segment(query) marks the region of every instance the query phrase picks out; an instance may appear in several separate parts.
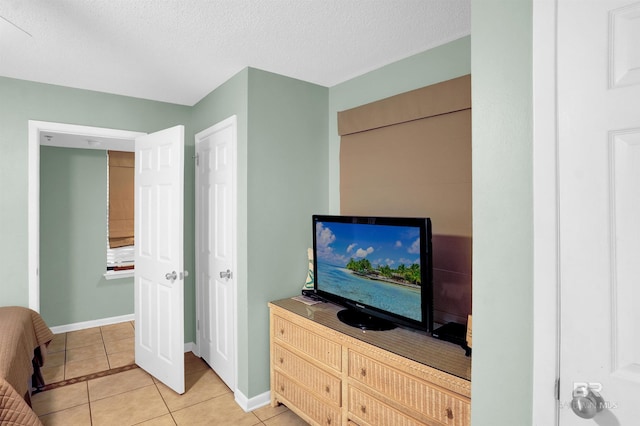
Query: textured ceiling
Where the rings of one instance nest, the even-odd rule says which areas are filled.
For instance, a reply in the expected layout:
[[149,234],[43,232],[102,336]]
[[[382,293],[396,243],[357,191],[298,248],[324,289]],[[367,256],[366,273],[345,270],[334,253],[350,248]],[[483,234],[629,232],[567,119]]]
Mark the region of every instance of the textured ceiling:
[[245,67],[249,66],[329,87],[401,59],[470,34],[470,0],[0,0],[0,75],[15,78],[188,105],[194,104]]

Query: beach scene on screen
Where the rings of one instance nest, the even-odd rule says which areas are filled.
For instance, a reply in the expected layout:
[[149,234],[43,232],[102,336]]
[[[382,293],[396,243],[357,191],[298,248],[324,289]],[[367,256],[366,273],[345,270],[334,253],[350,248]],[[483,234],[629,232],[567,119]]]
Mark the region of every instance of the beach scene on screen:
[[415,227],[328,222],[317,222],[316,227],[316,248],[317,264],[316,277],[318,289],[330,293],[380,309],[398,314],[418,321],[422,321],[421,298],[420,243],[419,228]]

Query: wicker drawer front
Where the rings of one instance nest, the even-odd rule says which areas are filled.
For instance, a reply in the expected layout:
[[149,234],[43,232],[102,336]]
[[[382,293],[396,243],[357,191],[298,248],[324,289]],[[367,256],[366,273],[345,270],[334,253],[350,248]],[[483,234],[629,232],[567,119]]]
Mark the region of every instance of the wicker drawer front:
[[362,421],[369,425],[376,426],[417,426],[421,425],[438,426],[436,422],[430,425],[427,423],[422,423],[379,401],[366,393],[349,386],[348,394],[348,411],[358,424]]
[[458,426],[467,426],[470,422],[470,403],[467,398],[450,394],[411,376],[353,351],[349,351],[349,376],[393,400],[430,418],[435,419],[445,425]]
[[341,371],[341,348],[340,344],[334,343],[288,321],[278,316],[274,316],[274,327],[273,334],[275,339],[283,342],[307,354],[316,360],[338,371]]
[[280,346],[276,344],[274,347],[274,358],[273,362],[274,368],[281,370],[287,376],[294,379],[319,396],[325,398],[339,407],[341,403],[341,380],[333,375],[325,372]]
[[291,403],[297,408],[319,424],[326,426],[335,426],[340,425],[341,419],[341,412],[339,407],[334,407],[319,399],[291,380],[275,371],[275,392]]

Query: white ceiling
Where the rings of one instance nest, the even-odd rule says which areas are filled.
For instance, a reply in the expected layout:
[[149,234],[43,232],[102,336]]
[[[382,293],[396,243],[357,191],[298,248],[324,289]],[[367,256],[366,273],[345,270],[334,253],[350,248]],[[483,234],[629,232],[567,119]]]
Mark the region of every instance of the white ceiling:
[[187,105],[193,105],[239,71],[249,66],[329,87],[401,59],[470,34],[470,0],[0,0],[0,75],[15,78]]

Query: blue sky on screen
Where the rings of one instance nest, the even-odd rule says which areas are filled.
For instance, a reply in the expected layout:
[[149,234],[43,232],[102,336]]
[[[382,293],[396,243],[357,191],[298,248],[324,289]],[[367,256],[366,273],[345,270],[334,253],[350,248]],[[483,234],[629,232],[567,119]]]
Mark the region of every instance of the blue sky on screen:
[[367,258],[373,266],[388,265],[395,270],[401,263],[409,266],[414,263],[419,263],[419,229],[415,227],[376,225],[345,223],[322,223],[318,222],[316,228],[316,247],[318,259],[330,264],[344,266],[352,258],[356,260]]

